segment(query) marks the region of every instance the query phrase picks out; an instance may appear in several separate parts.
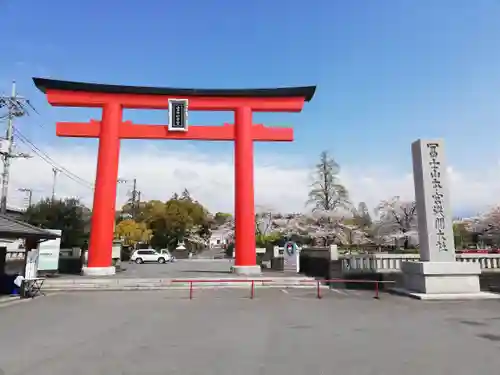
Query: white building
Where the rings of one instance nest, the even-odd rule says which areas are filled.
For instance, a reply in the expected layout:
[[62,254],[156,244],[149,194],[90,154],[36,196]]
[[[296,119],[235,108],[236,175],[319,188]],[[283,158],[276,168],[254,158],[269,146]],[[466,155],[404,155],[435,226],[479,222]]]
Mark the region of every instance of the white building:
[[219,230],[214,230],[212,233],[210,238],[209,243],[210,248],[219,247],[223,247],[223,246],[228,244],[228,241],[231,236],[232,232],[232,231],[225,229],[221,229]]

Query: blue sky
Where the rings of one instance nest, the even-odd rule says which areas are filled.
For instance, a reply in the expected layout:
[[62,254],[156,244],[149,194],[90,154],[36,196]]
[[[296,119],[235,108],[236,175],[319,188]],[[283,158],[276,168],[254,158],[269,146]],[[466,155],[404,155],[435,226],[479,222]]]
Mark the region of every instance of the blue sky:
[[[341,165],[367,166],[403,173],[411,170],[410,142],[418,138],[445,138],[449,163],[463,170],[476,170],[478,163],[498,165],[500,130],[500,49],[500,2],[496,0],[377,0],[241,1],[210,0],[162,1],[105,0],[69,1],[0,1],[0,33],[4,35],[0,57],[0,90],[8,92],[11,79],[17,79],[20,93],[32,100],[40,114],[23,120],[20,129],[38,144],[60,149],[91,145],[93,141],[55,138],[54,122],[60,120],[86,120],[89,116],[98,117],[98,111],[50,108],[42,94],[33,89],[30,76],[41,76],[78,81],[180,87],[268,87],[302,85],[318,85],[316,96],[300,114],[258,114],[255,121],[270,124],[291,124],[295,129],[295,142],[288,144],[259,144],[255,150],[262,155],[275,155],[305,166],[314,162],[321,150],[330,149]],[[231,120],[230,113],[198,113],[189,116],[192,123],[217,125]],[[202,142],[194,145],[197,150],[230,158],[231,144]],[[166,114],[162,112],[136,111],[125,115],[134,121],[158,123],[166,121]],[[186,148],[186,143],[156,142],[155,147],[169,149]],[[143,140],[133,147],[150,147]]]

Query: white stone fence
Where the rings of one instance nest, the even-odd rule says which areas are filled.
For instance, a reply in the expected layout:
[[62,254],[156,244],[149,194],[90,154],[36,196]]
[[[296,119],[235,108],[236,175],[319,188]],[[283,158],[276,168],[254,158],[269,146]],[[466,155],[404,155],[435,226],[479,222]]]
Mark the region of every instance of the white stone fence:
[[[361,273],[365,272],[370,273],[376,272],[379,273],[387,273],[400,272],[402,261],[420,261],[420,255],[416,254],[363,254],[361,255],[345,255],[340,257],[342,261],[342,271],[347,274],[352,273]],[[466,262],[479,263],[483,272],[500,272],[500,254],[456,254],[456,260],[460,262]]]

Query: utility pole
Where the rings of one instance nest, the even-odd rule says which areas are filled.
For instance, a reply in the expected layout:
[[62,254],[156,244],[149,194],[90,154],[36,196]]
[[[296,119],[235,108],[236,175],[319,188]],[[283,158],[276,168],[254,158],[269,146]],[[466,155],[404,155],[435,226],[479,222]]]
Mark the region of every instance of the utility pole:
[[52,203],[54,203],[55,199],[55,191],[56,187],[57,175],[59,172],[60,171],[56,168],[54,167],[52,168],[53,176],[52,193]]
[[31,207],[32,203],[33,189],[29,188],[19,188],[18,191],[27,193],[28,195],[28,208]]
[[3,163],[2,184],[0,202],[0,212],[4,215],[7,211],[7,201],[10,172],[11,158],[29,158],[29,155],[23,153],[13,154],[14,144],[13,140],[14,128],[14,118],[23,116],[27,114],[27,106],[33,108],[27,99],[17,96],[16,87],[16,82],[13,80],[12,85],[11,96],[0,96],[0,108],[7,107],[7,113],[5,116],[1,116],[0,119],[6,118],[7,120],[6,136],[4,141],[5,147],[1,148]]
[[135,177],[133,180],[129,180],[124,178],[118,178],[117,183],[120,184],[127,184],[131,182],[132,182],[132,191],[128,193],[132,194],[131,195],[130,204],[130,212],[131,216],[135,219],[136,215],[137,215],[138,203],[140,200],[140,198],[138,199],[137,180]]
[[137,212],[138,204],[136,204],[137,192],[137,180],[135,177],[133,180],[132,200],[132,214],[134,219],[136,218],[137,214]]
[[136,193],[137,199],[137,206],[136,204],[137,209],[136,214],[136,220],[139,215],[141,206],[141,191],[137,191]]

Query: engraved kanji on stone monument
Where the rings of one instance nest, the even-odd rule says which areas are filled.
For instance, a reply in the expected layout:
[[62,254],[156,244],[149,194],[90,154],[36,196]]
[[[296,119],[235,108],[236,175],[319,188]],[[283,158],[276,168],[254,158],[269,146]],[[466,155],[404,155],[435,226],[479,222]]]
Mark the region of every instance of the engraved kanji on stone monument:
[[439,261],[446,262],[455,261],[455,252],[449,196],[443,142],[439,140],[417,140],[412,145],[413,169],[418,220],[420,251],[422,261]]
[[436,231],[436,245],[439,251],[448,251],[445,233],[446,226],[444,209],[443,204],[444,195],[442,191],[443,189],[441,181],[442,177],[441,170],[441,164],[438,160],[440,150],[438,150],[440,144],[434,143],[426,143],[430,159],[429,165],[430,167],[430,174],[433,193],[432,195],[433,201],[432,211],[434,216],[434,228]]

